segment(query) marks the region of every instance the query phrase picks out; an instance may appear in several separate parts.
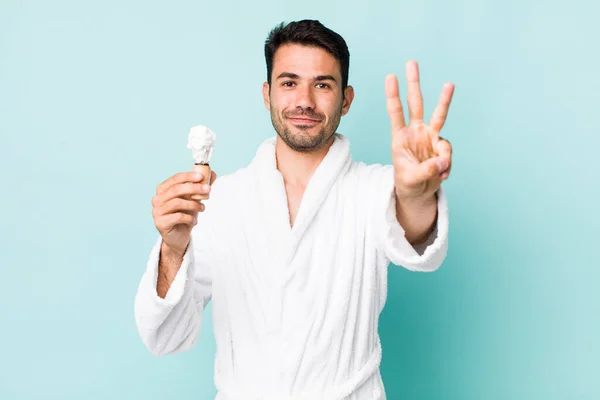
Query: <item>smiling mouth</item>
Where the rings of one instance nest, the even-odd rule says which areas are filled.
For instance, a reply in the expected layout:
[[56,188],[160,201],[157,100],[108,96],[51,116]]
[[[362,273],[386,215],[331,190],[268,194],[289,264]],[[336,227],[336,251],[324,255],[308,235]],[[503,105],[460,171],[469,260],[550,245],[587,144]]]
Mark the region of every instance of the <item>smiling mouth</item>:
[[317,120],[306,118],[298,118],[290,117],[292,118],[288,118],[294,123],[304,125],[310,125],[315,124],[322,121],[318,120]]

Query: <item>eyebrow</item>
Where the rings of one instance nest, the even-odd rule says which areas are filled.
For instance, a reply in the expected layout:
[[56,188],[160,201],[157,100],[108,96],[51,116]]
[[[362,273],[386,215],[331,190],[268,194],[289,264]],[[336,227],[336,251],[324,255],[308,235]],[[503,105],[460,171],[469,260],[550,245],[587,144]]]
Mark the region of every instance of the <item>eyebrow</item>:
[[[284,78],[295,79],[299,79],[300,77],[296,74],[288,72],[283,72],[276,78],[279,79]],[[320,75],[313,78],[317,81],[321,81],[330,80],[337,83],[336,79],[331,75]]]

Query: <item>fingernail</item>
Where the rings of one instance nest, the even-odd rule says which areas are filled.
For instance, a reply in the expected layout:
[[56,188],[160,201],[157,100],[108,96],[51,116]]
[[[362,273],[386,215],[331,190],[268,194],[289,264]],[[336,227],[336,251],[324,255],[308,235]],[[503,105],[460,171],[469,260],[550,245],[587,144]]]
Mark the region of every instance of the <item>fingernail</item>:
[[446,159],[439,159],[438,162],[438,168],[440,172],[441,172],[447,169],[448,167],[448,160]]
[[199,172],[195,172],[194,176],[196,179],[200,179],[202,178],[202,174]]
[[206,184],[205,183],[202,187],[202,190],[206,192],[210,190],[210,185]]

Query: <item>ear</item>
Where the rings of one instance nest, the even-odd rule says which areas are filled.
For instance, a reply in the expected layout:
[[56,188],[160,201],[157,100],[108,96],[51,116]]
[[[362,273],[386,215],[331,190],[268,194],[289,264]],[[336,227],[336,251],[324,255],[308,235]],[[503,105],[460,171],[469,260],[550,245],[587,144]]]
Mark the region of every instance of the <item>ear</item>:
[[263,84],[262,91],[264,104],[266,109],[270,111],[270,101],[269,92],[270,86],[268,82],[264,82]]
[[350,108],[352,102],[354,98],[354,90],[352,86],[347,86],[345,90],[344,91],[344,98],[342,108],[342,116],[346,115],[348,112]]

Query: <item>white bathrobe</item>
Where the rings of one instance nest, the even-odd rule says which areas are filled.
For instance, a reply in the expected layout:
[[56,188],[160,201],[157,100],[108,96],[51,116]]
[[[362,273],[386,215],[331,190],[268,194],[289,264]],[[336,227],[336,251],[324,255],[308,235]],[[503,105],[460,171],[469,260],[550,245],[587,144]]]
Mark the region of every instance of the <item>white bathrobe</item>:
[[381,400],[386,398],[379,368],[382,353],[378,333],[378,319],[387,297],[387,267],[390,262],[415,271],[433,271],[441,265],[447,253],[448,214],[444,188],[438,191],[438,214],[436,230],[422,251],[409,245],[395,215],[393,167],[354,162],[351,158],[348,139],[338,133],[333,144],[306,187],[294,225],[290,227],[284,181],[276,166],[274,137],[263,142],[250,166],[215,181],[205,212],[201,214],[182,264],[164,300],[157,296],[156,287],[160,245],[160,236],[152,250],[135,299],[135,319],[143,342],[154,355],[162,355],[189,350],[197,341],[204,307],[212,300],[214,333],[216,338],[215,381],[218,392],[216,400]]

